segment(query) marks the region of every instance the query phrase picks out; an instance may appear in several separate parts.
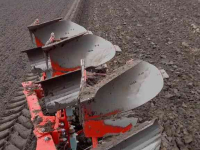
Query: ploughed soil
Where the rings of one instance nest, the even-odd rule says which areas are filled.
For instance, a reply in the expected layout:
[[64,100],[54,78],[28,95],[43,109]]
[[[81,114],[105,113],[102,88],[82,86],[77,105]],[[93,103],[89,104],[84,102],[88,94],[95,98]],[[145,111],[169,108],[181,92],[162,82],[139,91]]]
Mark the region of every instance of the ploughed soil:
[[158,118],[160,123],[163,128],[162,139],[162,150],[199,150],[200,144],[200,65],[200,1],[198,0],[141,0],[86,0],[85,2],[83,14],[81,20],[81,24],[93,33],[102,37],[121,47],[123,53],[119,53],[109,64],[109,72],[126,63],[130,59],[138,58],[153,64],[159,68],[165,69],[171,78],[165,79],[164,87],[160,94],[150,102],[140,107],[134,111],[135,116],[139,117],[139,121],[141,122],[155,118]]
[[33,45],[31,41],[27,27],[29,25],[37,18],[42,22],[46,21],[60,17],[64,17],[67,13],[70,7],[74,0],[61,0],[57,1],[53,0],[35,0],[31,1],[23,0],[0,0],[0,111],[4,111],[4,104],[8,102],[13,96],[15,92],[17,86],[21,83],[24,76],[30,70],[30,65],[27,58],[25,54],[19,53],[23,50],[31,48]]
[[[200,63],[199,59],[200,55],[200,1],[198,0],[100,0],[85,0],[82,17],[80,23],[95,34],[104,38],[121,47],[123,53],[118,53],[116,57],[109,63],[109,72],[121,66],[131,59],[138,58],[153,64],[159,68],[165,69],[171,78],[165,79],[165,84],[161,93],[150,102],[138,108],[134,112],[141,122],[155,118],[158,118],[160,123],[163,128],[162,139],[162,150],[199,150],[200,144]],[[57,1],[47,0],[36,0],[32,1],[20,0],[16,1],[12,0],[0,0],[0,67],[0,110],[3,111],[4,104],[11,99],[16,88],[30,68],[26,55],[19,52],[32,47],[26,26],[30,24],[38,17],[42,22],[59,17],[64,17],[68,10],[72,1],[70,0],[61,0]]]

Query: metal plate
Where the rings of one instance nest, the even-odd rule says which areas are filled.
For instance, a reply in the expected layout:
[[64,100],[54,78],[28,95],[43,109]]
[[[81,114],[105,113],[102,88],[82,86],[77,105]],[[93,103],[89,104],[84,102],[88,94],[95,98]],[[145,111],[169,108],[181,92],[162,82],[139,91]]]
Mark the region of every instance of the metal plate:
[[158,123],[157,121],[149,121],[151,122],[146,122],[137,126],[133,128],[128,132],[124,134],[121,134],[117,136],[114,136],[106,140],[104,140],[102,144],[99,144],[97,148],[93,148],[90,150],[159,150],[161,143],[161,134]]
[[56,77],[46,80],[39,82],[36,83],[41,84],[45,94],[45,102],[48,112],[53,113],[59,110],[67,107],[76,104],[78,96],[79,96],[80,85],[81,77],[81,71],[80,70],[72,72],[71,72],[67,74]]
[[51,47],[50,56],[51,59],[54,63],[59,64],[60,67],[65,68],[72,68],[79,67],[80,65],[80,60],[83,59],[85,60],[85,67],[94,67],[99,66],[107,62],[112,59],[115,55],[116,52],[113,44],[100,37],[93,35],[88,34],[88,35],[81,36],[67,41],[64,41],[58,44]]
[[[43,70],[46,70],[46,67],[45,56],[43,52],[42,48],[34,48],[32,49],[31,49],[23,51],[22,52],[27,54],[29,61],[30,62],[32,67],[39,68]],[[50,62],[49,63],[50,65]]]
[[33,28],[31,31],[35,36],[36,37],[44,44],[48,41],[52,32],[55,34],[55,39],[68,38],[72,37],[76,35],[80,35],[82,32],[83,34],[88,31],[83,27],[77,24],[70,21],[64,20],[59,20],[57,21],[53,21],[49,23],[45,23],[43,26],[42,24],[38,26],[38,27],[33,30]]
[[[97,92],[89,89],[88,88],[87,92],[83,92],[80,97],[82,99],[81,102],[82,108],[89,111],[91,116],[97,115],[98,116],[102,116],[102,115],[117,111],[125,111],[133,109],[142,105],[150,100],[156,96],[161,90],[163,86],[163,78],[159,70],[154,66],[146,62],[142,61],[137,63],[123,73],[123,71],[120,71],[128,67],[122,67],[117,70],[113,75],[120,75],[107,83],[100,87]],[[94,99],[88,100],[86,99],[90,99],[95,94]],[[87,98],[87,94],[91,96]],[[107,76],[109,81],[110,76]],[[90,94],[93,92],[94,94]],[[106,81],[101,81],[104,82]]]

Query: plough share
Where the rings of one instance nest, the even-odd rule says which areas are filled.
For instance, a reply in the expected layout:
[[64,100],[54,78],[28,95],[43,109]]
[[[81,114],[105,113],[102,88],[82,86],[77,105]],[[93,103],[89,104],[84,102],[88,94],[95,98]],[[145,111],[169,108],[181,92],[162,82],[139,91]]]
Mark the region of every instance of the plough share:
[[[113,59],[116,53],[123,53],[119,47],[87,30],[83,27],[75,23],[60,18],[44,23],[40,23],[38,19],[28,27],[32,41],[36,48],[23,51],[28,56],[33,72],[39,76],[41,80],[36,82],[23,82],[24,91],[31,116],[31,120],[34,127],[34,134],[37,139],[37,145],[36,150],[56,150],[60,149],[67,150],[81,150],[85,149],[102,150],[159,150],[161,143],[161,133],[157,120],[152,120],[141,123],[136,122],[139,120],[130,112],[134,109],[146,103],[155,97],[161,90],[164,84],[162,72],[151,64],[141,60],[136,59],[129,61],[123,66],[111,72],[108,72],[106,63]],[[41,106],[41,101],[45,104]]]

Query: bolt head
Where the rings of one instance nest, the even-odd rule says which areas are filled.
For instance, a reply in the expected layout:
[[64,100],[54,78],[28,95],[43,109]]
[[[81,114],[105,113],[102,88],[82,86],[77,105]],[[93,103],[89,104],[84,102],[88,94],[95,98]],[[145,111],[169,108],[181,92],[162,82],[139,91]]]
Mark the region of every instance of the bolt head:
[[66,125],[62,122],[60,124],[60,126],[64,127],[62,126]]
[[42,128],[41,131],[44,132],[45,132],[45,128]]
[[61,129],[61,132],[65,132],[67,130],[65,129]]
[[66,142],[67,140],[67,138],[62,138],[61,140],[62,142]]
[[45,138],[44,136],[44,141],[49,141],[50,139],[50,138],[46,136]]

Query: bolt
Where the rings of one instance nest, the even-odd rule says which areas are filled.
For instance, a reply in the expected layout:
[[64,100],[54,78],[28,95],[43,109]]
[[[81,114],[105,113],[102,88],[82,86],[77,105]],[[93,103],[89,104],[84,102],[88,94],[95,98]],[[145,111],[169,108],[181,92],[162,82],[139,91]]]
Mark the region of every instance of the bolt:
[[45,132],[45,128],[42,128],[41,131],[44,132]]
[[65,142],[67,141],[67,138],[61,138],[60,141]]
[[61,132],[65,132],[66,130],[65,129],[61,129]]
[[44,141],[49,141],[50,139],[50,138],[46,136],[45,138],[44,136]]
[[60,124],[61,127],[64,127],[65,124],[62,122]]

